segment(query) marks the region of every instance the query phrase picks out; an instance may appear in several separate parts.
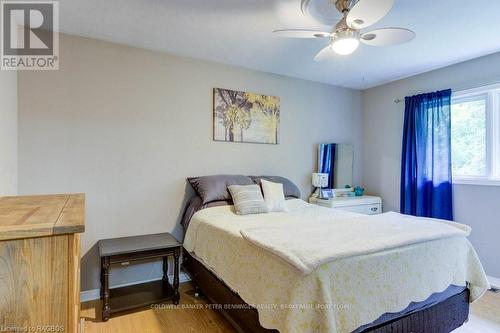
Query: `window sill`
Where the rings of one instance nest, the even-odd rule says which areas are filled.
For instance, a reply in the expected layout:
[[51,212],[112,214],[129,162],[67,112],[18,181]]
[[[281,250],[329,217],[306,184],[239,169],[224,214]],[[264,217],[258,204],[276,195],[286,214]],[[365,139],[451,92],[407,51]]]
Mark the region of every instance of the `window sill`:
[[455,178],[457,179],[453,179],[453,185],[466,185],[485,186],[500,186],[500,179],[479,179],[459,178]]

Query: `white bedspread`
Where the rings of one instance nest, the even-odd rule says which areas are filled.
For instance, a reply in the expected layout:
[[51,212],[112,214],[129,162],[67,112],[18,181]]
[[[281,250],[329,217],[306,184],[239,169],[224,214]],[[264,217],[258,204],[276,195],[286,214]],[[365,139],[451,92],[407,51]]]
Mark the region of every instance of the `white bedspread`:
[[[335,223],[360,215],[308,204],[300,200],[287,201],[289,212],[239,216],[232,211],[232,206],[215,207],[201,210],[193,216],[184,241],[184,247],[220,278],[247,303],[257,308],[262,327],[277,329],[281,332],[351,332],[361,326],[372,322],[386,312],[401,312],[412,302],[422,302],[433,293],[444,291],[449,285],[470,286],[472,301],[478,298],[489,286],[485,274],[474,250],[466,237],[450,237],[418,243],[370,253],[341,258],[321,265],[306,276],[278,256],[244,239],[241,234],[241,230],[266,226],[289,226],[289,231],[293,233],[291,225],[302,221]],[[356,235],[352,235],[352,241],[356,240]]]
[[[323,264],[336,260],[353,256],[367,254],[428,241],[451,237],[467,237],[471,231],[469,227],[455,223],[413,217],[393,212],[370,216],[361,216],[338,219],[334,223],[325,220],[301,221],[290,221],[286,224],[274,225],[261,225],[257,227],[244,228],[240,232],[245,239],[273,253],[289,263],[305,274],[309,274]],[[287,222],[286,214],[281,220]]]

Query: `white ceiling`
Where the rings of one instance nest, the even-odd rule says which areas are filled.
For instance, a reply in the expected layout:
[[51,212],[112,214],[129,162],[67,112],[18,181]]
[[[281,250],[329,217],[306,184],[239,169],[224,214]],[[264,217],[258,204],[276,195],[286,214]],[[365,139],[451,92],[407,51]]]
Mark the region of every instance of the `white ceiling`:
[[271,34],[274,29],[289,28],[330,29],[301,14],[299,0],[60,0],[60,30],[64,32],[197,58],[299,78],[358,89],[363,89],[444,66],[500,51],[500,0],[487,0],[472,2],[468,0],[398,0],[390,13],[373,28],[394,26],[412,29],[417,33],[417,38],[409,44],[380,48],[363,45],[351,56],[334,58],[325,62],[317,63],[313,61],[314,55],[327,44],[327,40],[280,39]]

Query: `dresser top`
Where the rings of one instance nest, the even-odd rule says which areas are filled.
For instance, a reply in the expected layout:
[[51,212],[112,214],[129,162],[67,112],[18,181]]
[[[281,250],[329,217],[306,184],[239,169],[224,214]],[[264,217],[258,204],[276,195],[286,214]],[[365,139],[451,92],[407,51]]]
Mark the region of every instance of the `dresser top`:
[[84,231],[85,225],[85,194],[59,194],[57,195],[45,195],[23,196],[0,197],[0,240],[5,240],[38,237],[61,234],[80,233]]

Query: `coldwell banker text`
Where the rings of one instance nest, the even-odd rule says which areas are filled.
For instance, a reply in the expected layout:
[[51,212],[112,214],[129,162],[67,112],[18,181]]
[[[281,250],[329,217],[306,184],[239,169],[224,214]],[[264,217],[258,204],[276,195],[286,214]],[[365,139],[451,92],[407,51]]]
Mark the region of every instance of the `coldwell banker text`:
[[0,68],[3,70],[57,70],[59,67],[59,41],[58,28],[59,14],[57,1],[0,1],[1,7],[1,41]]

